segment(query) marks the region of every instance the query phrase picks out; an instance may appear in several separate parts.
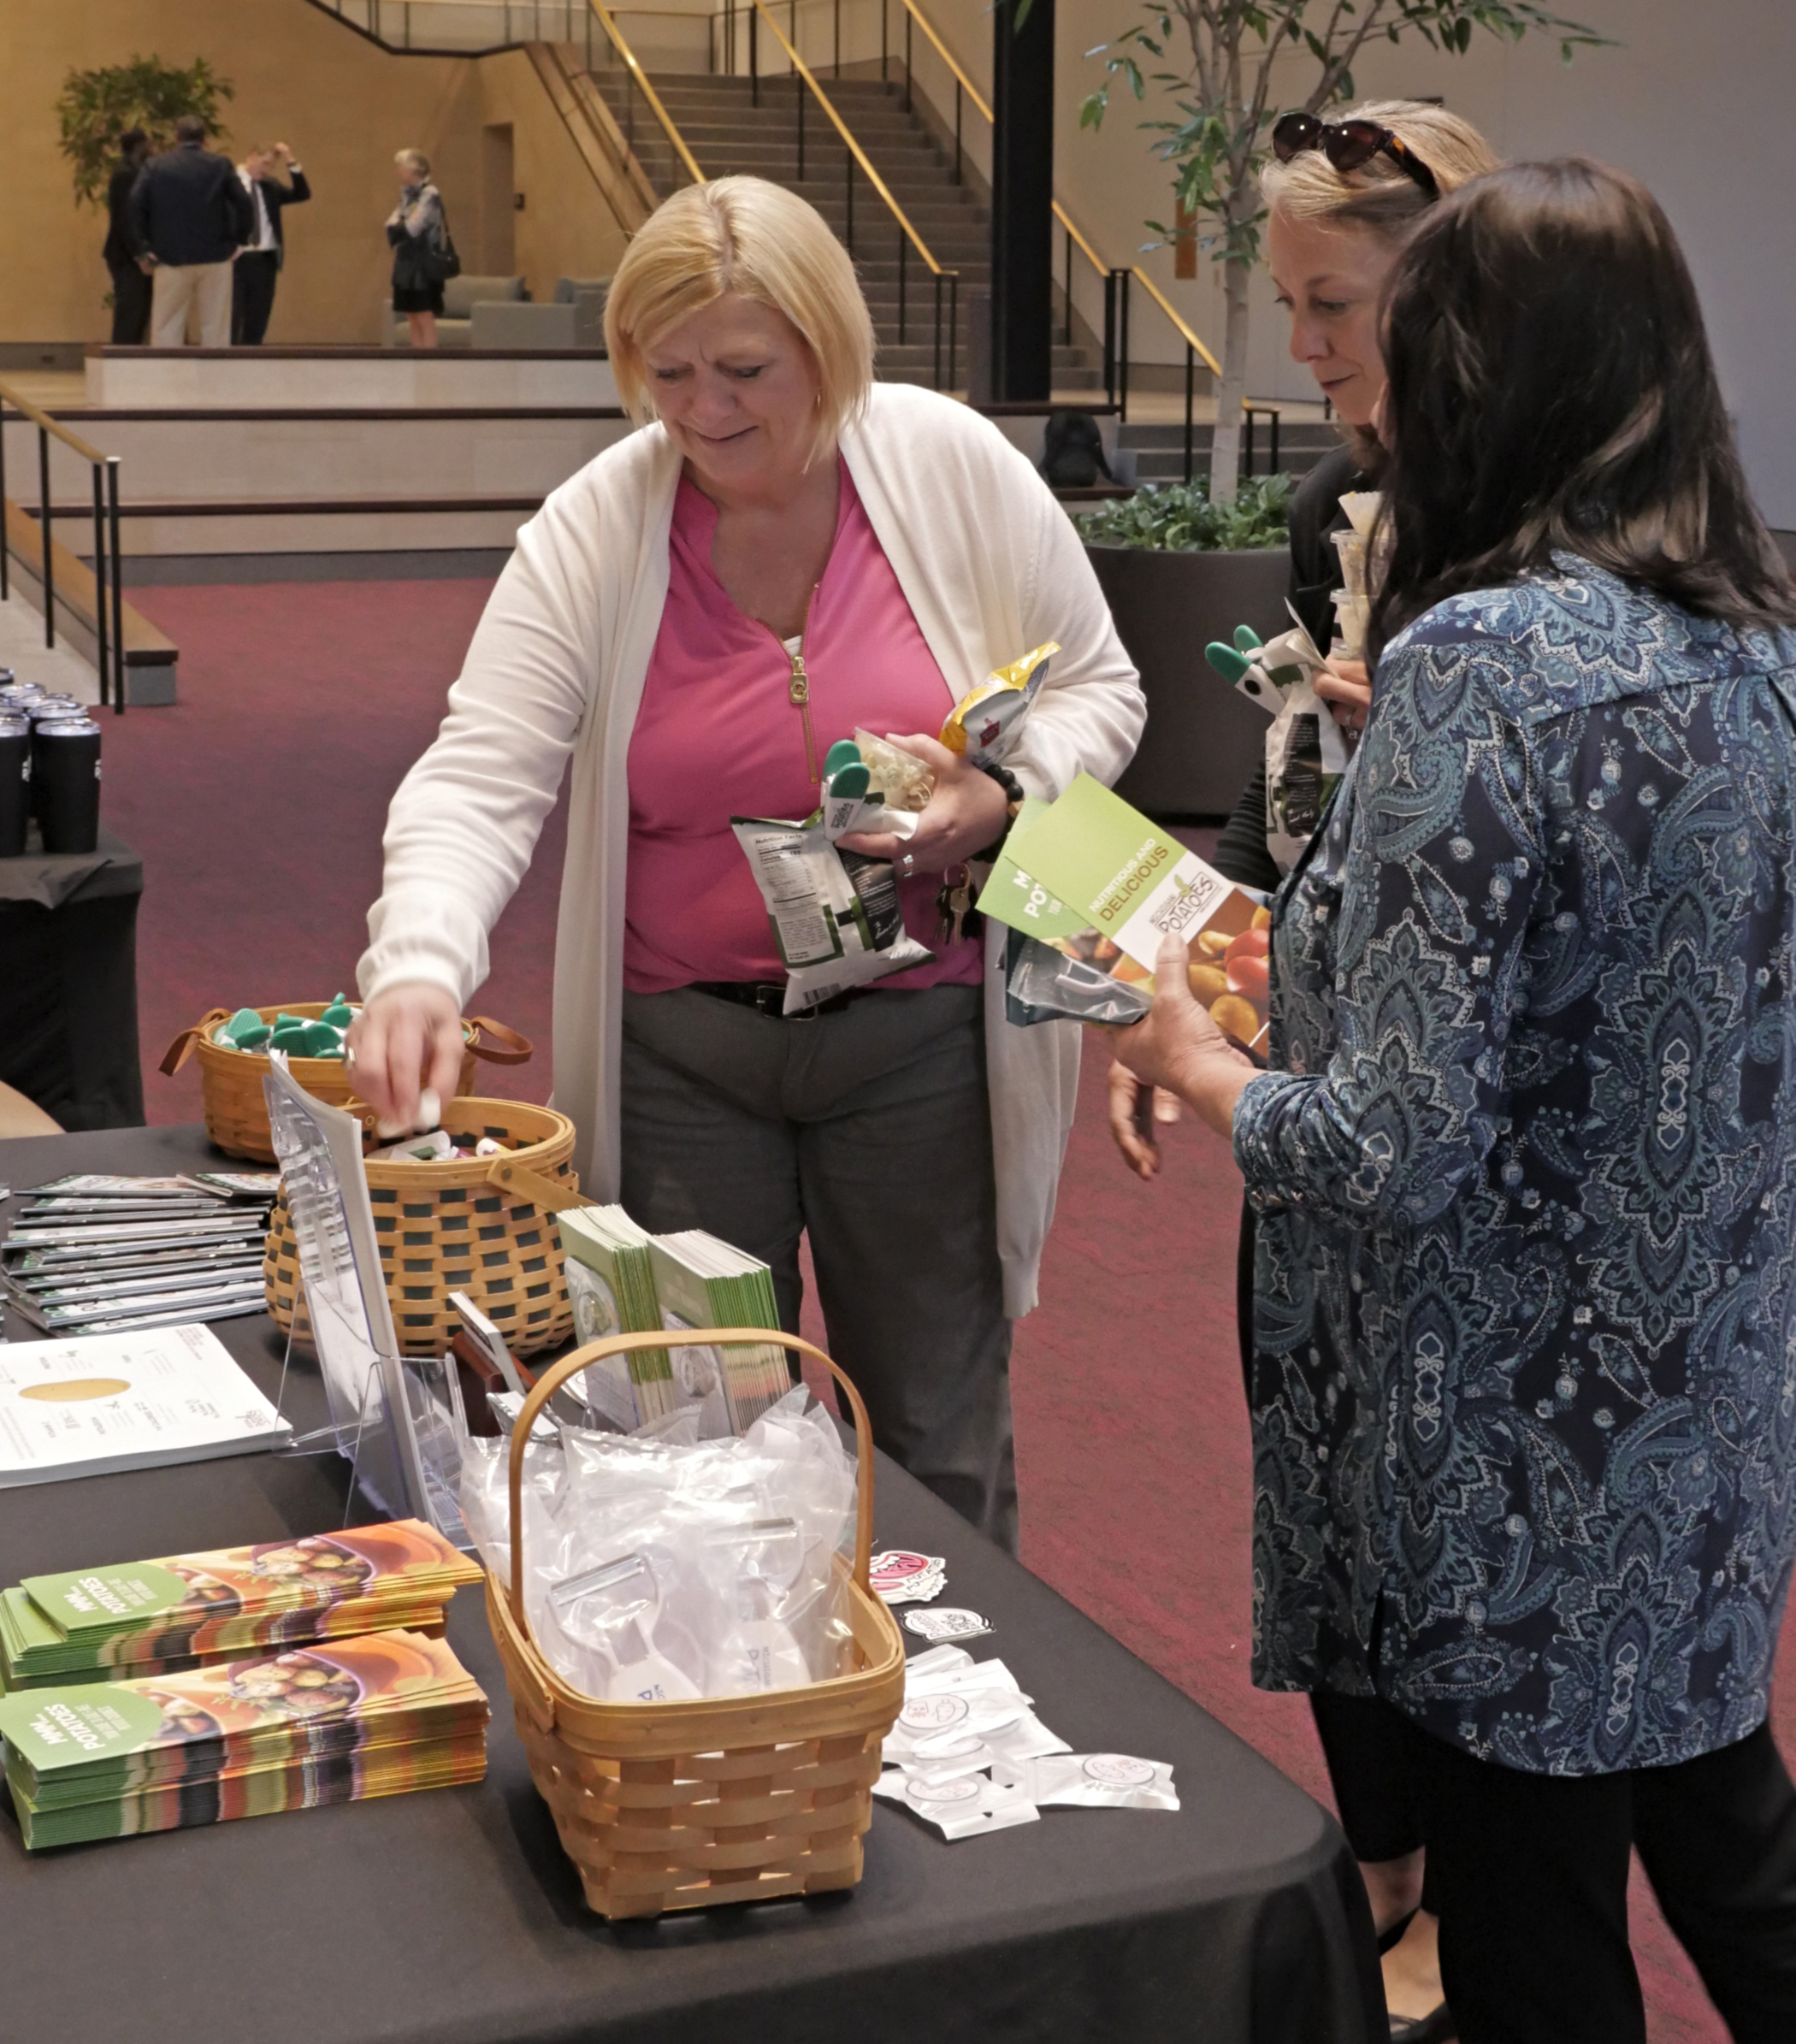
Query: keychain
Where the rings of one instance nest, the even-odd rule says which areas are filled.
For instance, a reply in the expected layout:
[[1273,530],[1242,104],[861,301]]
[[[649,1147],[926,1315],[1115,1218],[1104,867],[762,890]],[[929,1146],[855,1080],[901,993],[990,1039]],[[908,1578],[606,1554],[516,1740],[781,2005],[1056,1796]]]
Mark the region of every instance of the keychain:
[[936,940],[939,944],[957,943],[966,936],[977,936],[984,921],[973,908],[974,889],[970,866],[963,863],[947,870],[936,902],[939,920]]

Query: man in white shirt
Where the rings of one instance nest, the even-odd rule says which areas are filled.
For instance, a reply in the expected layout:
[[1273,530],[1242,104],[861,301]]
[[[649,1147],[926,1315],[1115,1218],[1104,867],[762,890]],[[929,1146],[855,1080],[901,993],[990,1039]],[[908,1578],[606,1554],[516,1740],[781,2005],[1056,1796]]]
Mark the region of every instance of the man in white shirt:
[[[306,202],[311,195],[308,181],[287,143],[253,146],[238,168],[238,175],[248,195],[255,215],[255,234],[238,254],[233,272],[232,345],[258,346],[263,342],[273,306],[276,277],[284,263],[283,210],[288,204]],[[283,167],[290,181],[283,184],[274,174]]]

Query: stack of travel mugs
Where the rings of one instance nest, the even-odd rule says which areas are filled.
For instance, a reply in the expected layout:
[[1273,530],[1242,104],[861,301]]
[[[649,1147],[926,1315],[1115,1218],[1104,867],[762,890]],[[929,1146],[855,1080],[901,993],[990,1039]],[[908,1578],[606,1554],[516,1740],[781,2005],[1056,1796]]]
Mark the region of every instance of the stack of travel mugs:
[[73,696],[49,694],[34,683],[17,682],[8,670],[0,669],[0,858],[25,854],[28,824],[36,817],[45,854],[90,854],[97,849],[100,785],[100,728]]

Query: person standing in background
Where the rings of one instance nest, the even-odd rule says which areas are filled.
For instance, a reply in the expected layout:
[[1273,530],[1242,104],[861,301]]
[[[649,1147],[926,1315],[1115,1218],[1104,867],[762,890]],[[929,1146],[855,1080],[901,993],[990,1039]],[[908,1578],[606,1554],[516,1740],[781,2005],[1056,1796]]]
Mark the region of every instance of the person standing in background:
[[[255,217],[252,239],[237,256],[233,279],[232,345],[261,346],[272,313],[277,275],[284,265],[284,208],[310,199],[309,183],[286,142],[277,142],[271,146],[256,145],[238,168],[238,177],[249,196]],[[282,183],[274,173],[284,168],[289,181]]]
[[411,347],[431,349],[437,347],[436,320],[443,312],[444,293],[438,261],[447,240],[446,220],[440,192],[430,180],[430,165],[422,152],[410,148],[398,152],[394,159],[400,182],[400,201],[384,225],[393,252],[392,310],[407,316]]
[[113,280],[111,344],[116,346],[141,346],[145,340],[150,317],[152,292],[150,263],[134,239],[130,221],[130,198],[151,153],[148,137],[141,128],[125,130],[119,138],[121,158],[109,180],[108,192],[109,231],[102,254]]
[[230,160],[204,148],[207,129],[201,117],[189,115],[176,123],[176,148],[148,162],[131,193],[130,217],[133,237],[154,262],[151,345],[165,348],[184,346],[189,306],[198,312],[201,346],[222,348],[230,342],[233,258],[238,248],[253,237],[256,214]]

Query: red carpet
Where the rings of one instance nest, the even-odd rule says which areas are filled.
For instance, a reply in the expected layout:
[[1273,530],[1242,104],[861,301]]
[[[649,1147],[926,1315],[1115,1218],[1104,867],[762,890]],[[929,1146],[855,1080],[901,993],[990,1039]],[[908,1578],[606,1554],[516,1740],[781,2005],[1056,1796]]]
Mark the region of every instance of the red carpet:
[[[379,836],[390,790],[431,735],[488,584],[434,582],[145,589],[133,599],[181,646],[180,706],[105,721],[107,818],[145,855],[147,877],[139,945],[146,1101],[153,1123],[198,1119],[196,1067],[169,1081],[154,1069],[168,1039],[210,1007],[326,998],[352,981],[379,877]],[[1233,1275],[1239,1184],[1226,1146],[1190,1122],[1167,1133],[1166,1169],[1155,1186],[1134,1181],[1112,1152],[1103,1119],[1102,1060],[1090,1055],[1038,1310],[1019,1327],[1013,1373],[1026,1558],[1031,1567],[1315,1794],[1327,1799],[1320,1758],[1302,1698],[1256,1693],[1248,1681],[1250,1469],[1234,1324]],[[562,831],[552,818],[535,865],[493,940],[493,974],[474,1006],[536,1038],[537,1061],[509,1072],[488,1066],[488,1091],[541,1099],[549,1087],[549,991]],[[1655,2044],[1717,2044],[1725,2033],[1639,1882],[1635,1931]],[[1796,1740],[1787,1678],[1778,1722],[1787,1751]]]

